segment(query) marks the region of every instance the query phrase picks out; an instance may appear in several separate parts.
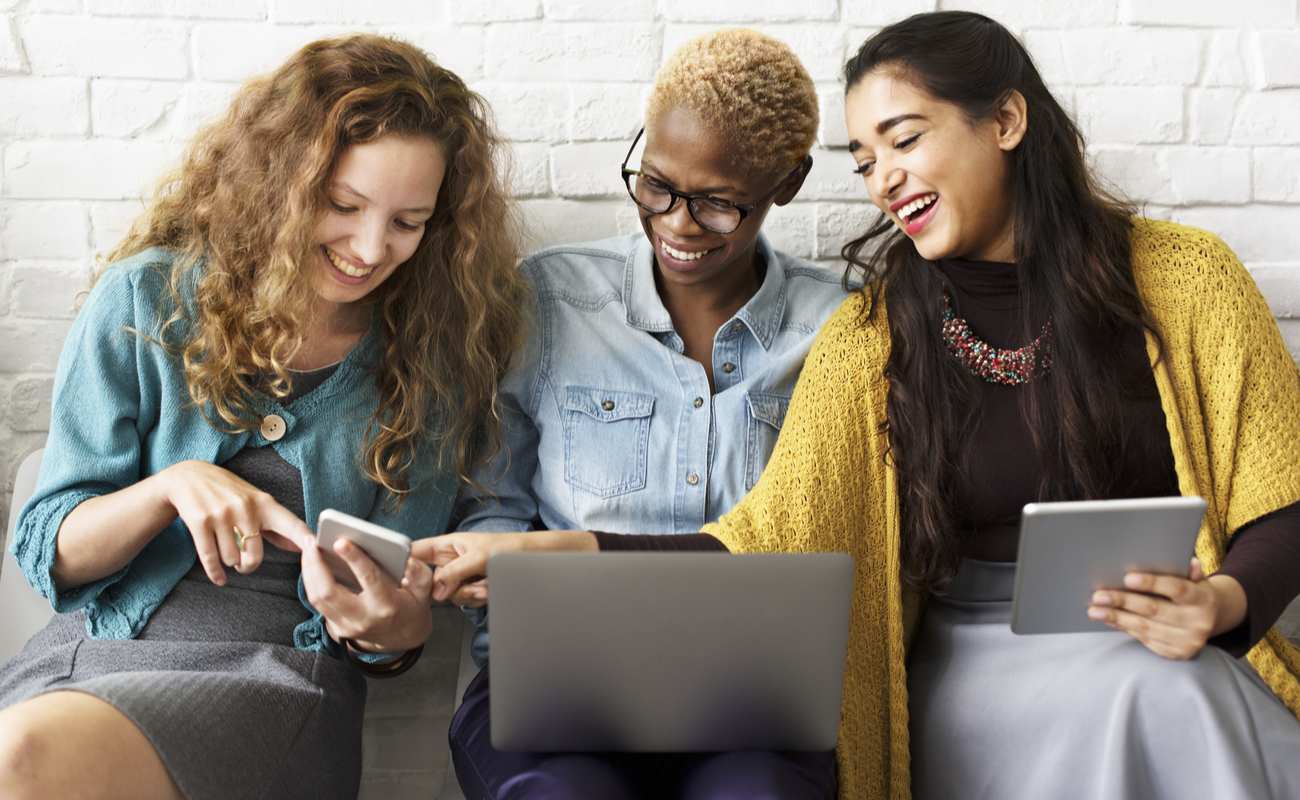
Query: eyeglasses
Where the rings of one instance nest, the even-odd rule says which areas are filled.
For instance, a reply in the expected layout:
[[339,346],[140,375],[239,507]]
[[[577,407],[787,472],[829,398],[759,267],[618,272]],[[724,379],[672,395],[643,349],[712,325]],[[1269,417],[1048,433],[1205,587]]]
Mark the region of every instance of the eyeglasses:
[[742,204],[705,194],[681,192],[667,183],[626,166],[644,132],[643,127],[638,133],[621,166],[621,173],[630,197],[642,209],[652,214],[670,213],[679,199],[686,201],[688,212],[695,223],[705,230],[718,234],[729,234],[735,231],[756,208],[776,193],[789,177],[796,171],[810,167],[811,157],[807,158],[756,203]]

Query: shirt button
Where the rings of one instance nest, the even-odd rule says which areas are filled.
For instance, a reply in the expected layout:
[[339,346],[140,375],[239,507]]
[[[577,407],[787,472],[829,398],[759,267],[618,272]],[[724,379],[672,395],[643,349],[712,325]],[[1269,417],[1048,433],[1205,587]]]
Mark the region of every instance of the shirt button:
[[601,403],[601,407],[604,411],[608,412],[614,410],[615,406],[614,401],[610,400],[606,400]]
[[702,407],[704,403],[704,399],[697,396],[693,401],[693,406],[698,409]]
[[729,374],[735,371],[735,364],[731,362],[724,362],[722,366],[723,372]]
[[699,475],[694,472],[690,472],[686,477],[686,481],[689,485],[694,486],[698,484],[700,480]]
[[286,431],[286,425],[284,419],[276,414],[269,414],[263,418],[259,428],[260,434],[267,440],[272,442],[279,441],[284,435]]

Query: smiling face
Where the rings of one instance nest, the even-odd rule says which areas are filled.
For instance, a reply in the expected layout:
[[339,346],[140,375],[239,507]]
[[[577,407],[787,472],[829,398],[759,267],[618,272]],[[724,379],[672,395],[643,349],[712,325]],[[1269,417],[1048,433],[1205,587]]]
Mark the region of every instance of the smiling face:
[[645,128],[646,147],[639,166],[643,174],[683,192],[706,194],[744,205],[763,200],[731,234],[716,234],[700,227],[688,213],[687,203],[679,199],[668,213],[654,214],[638,208],[642,226],[653,247],[662,280],[678,285],[698,286],[734,282],[742,271],[752,270],[757,237],[771,203],[788,203],[798,188],[797,182],[791,191],[785,184],[774,197],[775,182],[783,176],[753,176],[732,163],[733,145],[705,125],[694,114],[679,107],[652,118]]
[[341,312],[370,294],[416,251],[433,211],[445,171],[445,161],[440,147],[430,139],[388,135],[367,143],[352,145],[339,158],[327,187],[328,202],[316,228],[317,251],[312,262],[312,283],[328,314]]
[[929,260],[951,257],[1010,262],[1015,258],[1009,154],[1022,140],[1027,122],[1023,98],[1015,92],[991,118],[973,122],[954,104],[937,99],[892,69],[884,67],[871,71],[850,88],[846,96],[846,121],[853,155],[872,201],[910,237],[921,256]]

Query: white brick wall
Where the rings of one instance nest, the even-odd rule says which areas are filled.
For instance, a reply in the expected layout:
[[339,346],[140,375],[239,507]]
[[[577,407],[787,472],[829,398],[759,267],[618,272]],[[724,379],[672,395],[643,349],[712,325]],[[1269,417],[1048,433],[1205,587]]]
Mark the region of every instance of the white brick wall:
[[48,416],[48,384],[77,286],[96,253],[110,249],[139,208],[139,200],[199,123],[219,111],[239,80],[274,65],[306,40],[358,28],[405,36],[457,70],[493,102],[502,128],[514,143],[514,183],[534,246],[636,229],[614,170],[638,124],[648,82],[668,51],[692,36],[722,25],[748,24],[789,41],[819,84],[823,120],[814,170],[796,204],[771,214],[768,231],[783,248],[828,262],[867,219],[861,184],[849,173],[838,74],[844,59],[873,29],[909,13],[944,7],[985,11],[1021,33],[1063,101],[1076,110],[1092,145],[1092,160],[1117,186],[1148,202],[1149,213],[1203,226],[1221,234],[1253,268],[1294,350],[1300,355],[1300,15],[1298,0],[939,0],[377,0],[365,3],[317,0],[0,0],[0,511],[4,515],[15,462],[39,440]]

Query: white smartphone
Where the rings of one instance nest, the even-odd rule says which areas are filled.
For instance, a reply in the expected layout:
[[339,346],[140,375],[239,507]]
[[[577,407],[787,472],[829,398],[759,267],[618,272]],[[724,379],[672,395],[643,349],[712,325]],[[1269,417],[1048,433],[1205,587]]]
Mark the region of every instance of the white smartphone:
[[403,534],[334,509],[325,509],[319,514],[316,542],[338,580],[353,590],[359,590],[360,586],[348,565],[333,550],[335,541],[340,538],[347,539],[359,547],[395,581],[400,583],[405,573],[406,563],[411,551],[411,539]]

